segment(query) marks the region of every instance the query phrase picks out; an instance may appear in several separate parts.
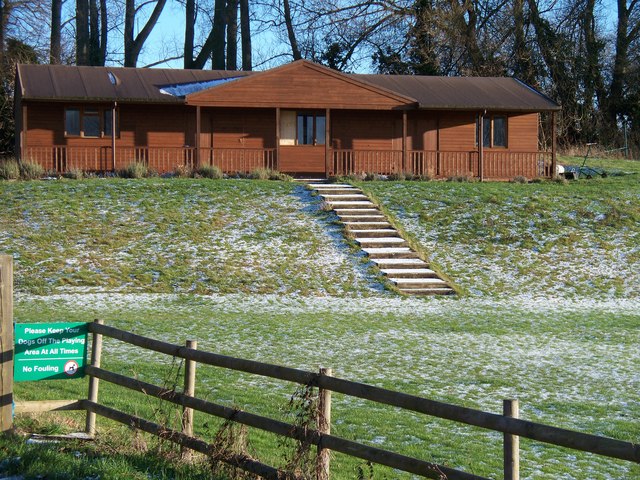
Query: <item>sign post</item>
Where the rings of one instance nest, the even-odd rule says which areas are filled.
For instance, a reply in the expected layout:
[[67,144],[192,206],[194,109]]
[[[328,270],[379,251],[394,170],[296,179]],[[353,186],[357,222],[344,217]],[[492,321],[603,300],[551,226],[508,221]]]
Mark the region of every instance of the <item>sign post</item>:
[[88,330],[87,323],[76,322],[70,323],[57,322],[59,323],[32,323],[15,325],[15,347],[14,382],[27,381],[80,378],[84,376],[84,371],[87,355],[87,340]]
[[0,376],[0,432],[9,431],[13,426],[13,417],[12,413],[13,401],[13,293],[13,260],[11,256],[4,255],[0,255]]

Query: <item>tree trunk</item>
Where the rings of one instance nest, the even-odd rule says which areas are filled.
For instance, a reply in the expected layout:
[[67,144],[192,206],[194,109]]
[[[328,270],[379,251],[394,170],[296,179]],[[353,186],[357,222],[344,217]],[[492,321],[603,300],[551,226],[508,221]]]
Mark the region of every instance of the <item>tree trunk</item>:
[[250,21],[249,0],[240,0],[240,11],[241,33],[242,63],[242,69],[246,71],[252,71],[252,47],[251,42]]
[[61,60],[61,22],[62,0],[52,0],[51,9],[51,21],[50,44],[50,64],[59,64]]
[[294,60],[298,60],[302,58],[293,27],[292,16],[291,17],[290,5],[288,0],[283,0],[284,12],[284,17],[291,49],[293,58]]
[[100,39],[100,46],[99,65],[104,66],[106,62],[108,35],[108,27],[107,4],[107,0],[100,0],[100,20],[101,24]]
[[185,33],[183,57],[184,57],[184,68],[189,69],[193,68],[194,50],[195,21],[196,19],[195,0],[186,0],[185,7]]
[[513,50],[514,59],[513,67],[514,75],[529,85],[536,86],[538,82],[536,76],[535,67],[532,61],[532,51],[527,47],[525,29],[524,0],[513,0],[513,7],[514,29],[514,52]]
[[212,70],[225,70],[225,28],[226,4],[225,0],[215,0],[213,26],[211,34],[212,40],[211,48]]
[[624,112],[624,90],[626,73],[628,68],[629,60],[629,45],[630,45],[628,32],[629,24],[629,12],[626,4],[626,0],[617,0],[617,10],[618,22],[616,35],[615,56],[607,108],[608,121],[611,127],[617,128],[618,115]]
[[155,26],[163,9],[166,4],[166,0],[157,0],[156,4],[151,14],[138,35],[134,37],[134,30],[136,11],[135,0],[126,0],[125,7],[124,49],[124,67],[135,67],[140,53],[148,37]]
[[90,28],[89,37],[89,65],[100,65],[100,40],[99,21],[97,0],[89,0],[89,24]]
[[238,0],[227,0],[227,14],[226,18],[227,30],[227,39],[226,68],[228,70],[237,70],[237,48],[238,18]]
[[88,0],[76,0],[76,65],[89,65],[89,9]]

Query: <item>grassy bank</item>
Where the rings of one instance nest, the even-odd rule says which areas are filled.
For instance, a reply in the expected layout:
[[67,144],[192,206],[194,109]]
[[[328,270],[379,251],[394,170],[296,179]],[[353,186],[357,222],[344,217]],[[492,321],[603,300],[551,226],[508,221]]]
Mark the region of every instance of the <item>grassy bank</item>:
[[[364,188],[374,193],[466,293],[462,298],[422,299],[399,297],[383,289],[365,262],[350,250],[332,219],[302,187],[285,183],[191,180],[100,180],[18,183],[0,182],[0,250],[16,256],[16,321],[90,321],[98,316],[111,325],[181,344],[187,339],[198,339],[199,349],[311,370],[330,365],[338,376],[458,404],[500,413],[502,398],[519,398],[522,418],[636,442],[640,441],[640,381],[636,366],[640,362],[639,215],[638,174],[565,184],[459,184],[440,182],[366,182]],[[501,477],[501,436],[335,395],[333,429],[336,434],[486,476]],[[295,386],[203,367],[198,374],[198,392],[203,398],[289,421],[292,413],[287,404]],[[627,479],[640,475],[635,466],[522,441],[522,477],[532,479]],[[108,368],[167,386],[179,382],[181,365],[108,341],[103,364]],[[103,385],[100,397],[106,404],[175,424],[179,414],[153,400]],[[76,398],[86,395],[86,381],[16,384],[17,399]],[[284,466],[291,448],[266,435],[251,431],[249,449],[261,459]],[[363,464],[335,455],[333,479],[356,479]],[[215,438],[219,423],[197,415],[197,433],[208,439]],[[100,420],[101,441],[123,435],[121,428]],[[405,478],[397,473],[375,468],[375,478]],[[146,455],[156,448],[148,438],[146,446],[126,455]],[[620,163],[619,168],[638,171],[637,163]],[[165,478],[190,478],[169,470]],[[27,428],[32,420],[20,418],[18,423]]]

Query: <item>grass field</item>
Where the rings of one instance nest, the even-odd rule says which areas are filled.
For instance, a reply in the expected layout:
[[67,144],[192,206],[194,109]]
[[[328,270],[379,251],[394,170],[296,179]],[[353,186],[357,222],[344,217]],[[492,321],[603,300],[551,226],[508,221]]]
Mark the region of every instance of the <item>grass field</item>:
[[[502,398],[519,398],[522,418],[636,442],[640,442],[640,377],[637,366],[640,361],[640,203],[638,162],[618,162],[612,166],[636,174],[570,183],[510,184],[378,182],[363,183],[466,294],[460,298],[402,298],[387,290],[373,269],[342,238],[332,216],[320,210],[316,199],[298,185],[272,182],[183,180],[103,180],[0,183],[0,250],[16,257],[16,321],[90,321],[98,316],[115,326],[177,343],[197,338],[200,349],[311,370],[330,365],[337,376],[500,413]],[[501,477],[501,435],[335,396],[333,433],[490,477]],[[295,386],[203,367],[198,374],[198,390],[203,398],[290,420],[286,406]],[[522,441],[522,479],[628,479],[640,476],[637,466]],[[170,386],[179,377],[177,364],[108,341],[103,364],[111,369]],[[100,398],[110,405],[175,423],[176,412],[144,397],[122,393],[104,384]],[[84,396],[86,380],[15,385],[18,400]],[[286,449],[270,436],[251,432],[251,450],[269,462],[284,465]],[[149,438],[119,461],[121,472],[132,479],[151,464],[140,459],[157,448]],[[335,455],[333,478],[356,479],[363,464]],[[98,420],[105,441],[128,436],[108,422]],[[23,428],[51,428],[52,421],[42,417],[18,419]],[[160,464],[154,478],[190,478],[188,474]],[[213,438],[218,424],[199,416],[198,433]],[[71,429],[82,419],[67,415],[52,423]],[[6,441],[0,447],[6,456],[26,455]],[[376,467],[374,478],[409,478]]]

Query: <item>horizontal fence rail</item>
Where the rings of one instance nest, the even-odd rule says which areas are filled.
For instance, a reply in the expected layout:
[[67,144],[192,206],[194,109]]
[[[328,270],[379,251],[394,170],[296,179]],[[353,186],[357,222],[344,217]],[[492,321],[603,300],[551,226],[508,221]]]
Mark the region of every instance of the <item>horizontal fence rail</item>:
[[382,388],[297,369],[248,360],[192,349],[162,341],[152,339],[97,323],[89,324],[90,331],[147,349],[200,363],[321,388],[343,394],[405,409],[494,431],[515,435],[550,444],[618,459],[640,463],[640,445],[610,438],[587,434],[482,411],[427,399]]
[[463,472],[447,467],[416,459],[378,448],[372,447],[331,435],[321,434],[316,430],[303,428],[290,424],[240,410],[231,408],[179,393],[174,390],[168,389],[101,369],[88,366],[86,370],[88,374],[117,385],[137,391],[185,407],[242,424],[325,448],[351,456],[408,472],[431,478],[439,479],[442,475],[451,480],[486,480],[485,478]]

